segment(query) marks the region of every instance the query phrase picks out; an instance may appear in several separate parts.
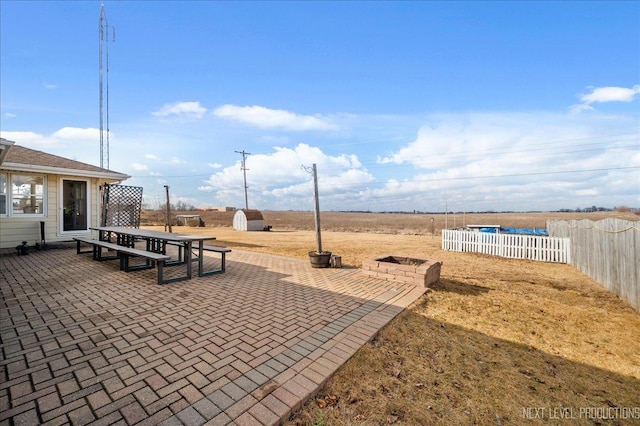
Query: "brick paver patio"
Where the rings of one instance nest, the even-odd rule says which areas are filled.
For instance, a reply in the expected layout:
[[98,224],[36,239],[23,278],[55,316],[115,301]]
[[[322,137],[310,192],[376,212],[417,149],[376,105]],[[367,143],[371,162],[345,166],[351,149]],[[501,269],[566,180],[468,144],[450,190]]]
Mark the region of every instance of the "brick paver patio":
[[[0,257],[0,340],[0,425],[39,424],[197,425],[206,424],[272,425],[277,424],[321,388],[323,383],[388,321],[424,293],[424,287],[387,282],[364,276],[359,269],[313,269],[308,261],[235,250],[227,256],[227,273],[157,286],[155,270],[120,272],[116,262],[94,262],[89,255],[77,255],[73,248],[58,248],[19,256],[9,252]],[[205,261],[214,266],[218,260],[213,255]]]

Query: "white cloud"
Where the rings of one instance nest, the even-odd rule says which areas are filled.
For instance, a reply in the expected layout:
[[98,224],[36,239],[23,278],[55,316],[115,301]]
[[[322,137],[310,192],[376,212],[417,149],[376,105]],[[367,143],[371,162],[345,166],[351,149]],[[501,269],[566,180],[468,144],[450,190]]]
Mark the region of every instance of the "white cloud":
[[640,85],[635,85],[631,88],[617,87],[603,87],[597,88],[589,86],[590,92],[579,96],[581,103],[570,107],[571,113],[578,113],[587,110],[594,110],[592,104],[598,103],[615,102],[632,102],[640,93]]
[[318,116],[300,115],[284,110],[272,109],[256,105],[252,106],[239,106],[227,104],[217,108],[213,112],[215,116],[228,120],[237,121],[262,128],[279,128],[287,130],[299,131],[312,130],[335,130],[337,127]]
[[43,85],[44,88],[48,90],[52,90],[57,88],[57,86],[58,85],[45,82]]
[[143,171],[148,170],[148,166],[144,164],[136,163],[134,163],[130,166],[136,171]]
[[17,115],[13,113],[7,112],[3,115],[7,118],[13,118],[17,117]]
[[[319,148],[304,144],[298,144],[295,148],[275,147],[270,154],[249,155],[246,160],[247,174],[247,184],[250,193],[249,198],[250,206],[264,206],[269,202],[270,208],[283,209],[313,209],[312,200],[313,196],[312,175],[308,169],[315,163],[317,168],[319,191],[330,205],[329,199],[352,193],[353,187],[368,184],[374,177],[363,168],[355,155],[343,155],[331,156],[326,154]],[[214,174],[200,186],[198,190],[216,193],[216,198],[224,205],[243,205],[244,178],[239,162]]]
[[381,200],[392,199],[405,195],[417,201],[419,194],[426,194],[442,204],[445,200],[463,206],[481,209],[550,209],[594,204],[612,206],[609,180],[620,172],[627,176],[627,184],[622,186],[630,198],[628,203],[633,205],[640,201],[637,189],[638,171],[626,170],[621,172],[620,168],[635,167],[633,160],[638,144],[637,124],[633,124],[633,120],[595,117],[584,118],[549,114],[484,113],[480,114],[435,115],[419,130],[417,138],[395,152],[379,157],[378,161],[381,165],[395,167],[410,166],[419,171],[406,181],[388,180],[383,188],[374,188],[368,195]]
[[153,154],[145,154],[145,158],[153,160],[160,160],[160,159],[157,155]]
[[64,127],[54,132],[50,135],[45,135],[34,132],[22,132],[18,131],[4,132],[0,132],[0,136],[13,141],[17,144],[25,147],[38,150],[94,165],[99,165],[100,160],[99,141],[99,130],[92,128],[86,128]]
[[[75,140],[99,140],[100,134],[99,129],[95,128],[86,128],[64,127],[53,133],[53,137],[62,139]],[[110,138],[113,138],[113,133],[110,133]]]
[[223,165],[218,163],[208,163],[208,166],[215,169],[219,169],[223,167]]
[[49,147],[53,147],[59,145],[59,141],[55,138],[36,133],[27,131],[0,131],[0,136],[8,140],[16,142],[17,144],[35,149],[45,149]]
[[188,162],[184,160],[177,157],[172,157],[170,161],[172,165],[173,164],[185,164]]
[[165,117],[168,116],[173,115],[181,117],[194,118],[201,118],[207,112],[207,108],[200,105],[200,102],[178,102],[173,104],[166,104],[159,110],[152,113],[155,116]]
[[[439,170],[464,166],[468,168],[480,165],[479,170],[495,171],[505,163],[521,167],[528,164],[533,164],[539,153],[552,149],[558,144],[553,141],[568,141],[564,144],[574,145],[574,141],[588,136],[584,129],[565,120],[564,124],[556,116],[537,114],[476,113],[455,115],[434,115],[429,118],[429,123],[420,128],[416,139],[394,153],[378,158],[380,164],[409,164],[421,169]],[[494,164],[488,168],[484,167],[488,162]]]

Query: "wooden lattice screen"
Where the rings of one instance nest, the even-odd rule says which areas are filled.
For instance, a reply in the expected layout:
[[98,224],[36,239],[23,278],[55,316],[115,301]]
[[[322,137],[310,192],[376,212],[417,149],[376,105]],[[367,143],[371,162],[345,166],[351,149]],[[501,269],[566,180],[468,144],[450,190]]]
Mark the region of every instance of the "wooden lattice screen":
[[142,198],[143,188],[130,186],[105,184],[103,188],[103,205],[101,221],[101,226],[117,226],[138,228],[140,224],[140,217],[142,206]]

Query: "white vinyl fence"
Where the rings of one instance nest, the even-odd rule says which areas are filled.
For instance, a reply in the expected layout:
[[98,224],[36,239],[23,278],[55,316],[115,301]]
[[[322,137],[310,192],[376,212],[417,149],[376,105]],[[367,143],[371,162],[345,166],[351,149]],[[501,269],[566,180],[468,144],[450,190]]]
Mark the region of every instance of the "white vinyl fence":
[[557,238],[541,236],[476,232],[457,230],[442,230],[442,250],[461,252],[474,252],[510,258],[525,259],[540,261],[562,263],[570,263],[570,238]]

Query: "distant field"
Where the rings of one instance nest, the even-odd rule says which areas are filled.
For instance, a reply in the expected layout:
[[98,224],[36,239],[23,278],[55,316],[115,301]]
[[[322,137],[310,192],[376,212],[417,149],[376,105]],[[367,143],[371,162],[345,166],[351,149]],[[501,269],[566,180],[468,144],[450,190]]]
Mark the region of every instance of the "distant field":
[[[321,229],[331,231],[421,235],[440,234],[442,229],[474,224],[493,225],[500,225],[504,227],[531,228],[546,228],[546,221],[551,219],[572,220],[588,219],[596,221],[609,217],[613,217],[628,220],[640,220],[640,216],[630,212],[563,213],[555,212],[528,213],[438,214],[401,214],[367,213],[321,212]],[[265,226],[270,225],[275,229],[286,230],[314,230],[314,212],[270,211],[262,211]],[[174,218],[176,214],[200,214],[206,226],[223,227],[231,227],[235,212],[172,212]],[[142,225],[164,225],[164,213],[159,211],[144,211],[142,215]]]

